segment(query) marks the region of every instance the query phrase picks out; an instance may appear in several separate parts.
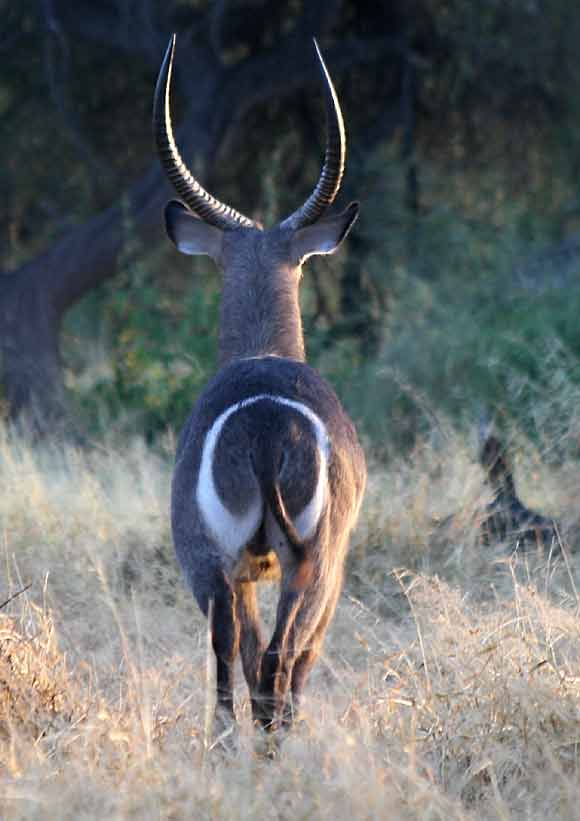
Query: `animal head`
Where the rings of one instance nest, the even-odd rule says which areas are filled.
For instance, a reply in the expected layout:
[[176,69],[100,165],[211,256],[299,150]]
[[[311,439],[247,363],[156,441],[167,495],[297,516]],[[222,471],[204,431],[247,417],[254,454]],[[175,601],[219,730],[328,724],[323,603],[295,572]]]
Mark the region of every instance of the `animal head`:
[[280,287],[292,287],[298,283],[302,264],[310,255],[334,253],[358,217],[359,203],[351,203],[342,213],[332,216],[325,215],[338,193],[343,175],[346,152],[346,140],[342,115],[334,87],[316,41],[315,46],[325,86],[328,134],[324,164],[317,185],[305,203],[277,225],[265,229],[258,223],[216,199],[204,189],[187,168],[181,157],[174,138],[170,113],[170,88],[175,49],[175,36],[173,36],[166,52],[157,83],[154,101],[154,129],[160,158],[167,175],[181,199],[169,202],[165,210],[165,223],[168,236],[183,254],[210,256],[225,273],[225,283],[237,283],[241,288],[249,282],[254,283],[257,276],[278,278]]

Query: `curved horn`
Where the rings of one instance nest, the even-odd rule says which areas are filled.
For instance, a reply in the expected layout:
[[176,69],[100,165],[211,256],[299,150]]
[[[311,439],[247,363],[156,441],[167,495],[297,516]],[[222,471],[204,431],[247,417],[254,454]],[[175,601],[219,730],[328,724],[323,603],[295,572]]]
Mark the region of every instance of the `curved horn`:
[[346,152],[346,137],[342,114],[336,92],[315,38],[314,43],[325,83],[326,95],[327,139],[324,164],[317,184],[311,195],[302,206],[282,222],[281,226],[287,228],[298,229],[314,223],[334,201],[338,193],[344,171]]
[[197,181],[188,170],[179,152],[174,139],[170,113],[170,88],[176,37],[174,33],[171,38],[162,63],[155,91],[153,113],[154,134],[161,163],[168,177],[180,196],[193,212],[208,224],[224,229],[239,227],[254,227],[255,223],[235,210],[212,197]]

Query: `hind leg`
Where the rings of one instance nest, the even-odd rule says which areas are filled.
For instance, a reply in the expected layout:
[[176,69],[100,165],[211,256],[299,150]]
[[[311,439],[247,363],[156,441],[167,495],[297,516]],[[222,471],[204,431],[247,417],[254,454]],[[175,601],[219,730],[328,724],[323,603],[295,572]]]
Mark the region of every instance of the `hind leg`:
[[234,666],[239,646],[239,625],[236,617],[235,606],[235,593],[229,581],[224,573],[220,572],[216,577],[213,592],[211,598],[213,603],[210,608],[212,645],[216,658],[216,677],[217,693],[216,714],[221,713],[235,718],[233,697],[234,683]]
[[304,567],[305,562],[301,562],[284,574],[275,630],[269,645],[263,655],[255,717],[265,729],[275,729],[277,719],[284,710],[293,674],[293,667],[304,651],[315,626],[319,623],[326,607],[328,596],[328,584],[321,576],[321,568]]
[[270,642],[262,657],[257,695],[254,704],[254,719],[260,723],[262,727],[269,730],[274,729],[274,721],[287,691],[291,670],[290,666],[292,661],[288,652],[288,643],[290,630],[302,598],[300,594],[290,591],[282,590],[277,611],[276,627]]
[[328,601],[321,618],[307,642],[307,646],[297,658],[292,669],[291,684],[291,699],[287,700],[284,708],[283,721],[284,725],[289,726],[297,715],[304,688],[310,673],[320,654],[325,635],[336,609],[342,586],[340,579]]
[[196,522],[184,535],[181,531],[174,529],[174,537],[177,556],[195,598],[202,612],[208,619],[212,646],[216,661],[216,715],[234,718],[234,666],[239,647],[239,625],[237,621],[235,603],[236,596],[228,575],[217,557],[218,550],[196,526]]
[[250,693],[253,715],[255,712],[255,700],[259,683],[261,663],[265,645],[262,636],[256,586],[255,582],[238,582],[235,587],[236,599],[236,610],[237,618],[240,628],[240,650],[244,674]]

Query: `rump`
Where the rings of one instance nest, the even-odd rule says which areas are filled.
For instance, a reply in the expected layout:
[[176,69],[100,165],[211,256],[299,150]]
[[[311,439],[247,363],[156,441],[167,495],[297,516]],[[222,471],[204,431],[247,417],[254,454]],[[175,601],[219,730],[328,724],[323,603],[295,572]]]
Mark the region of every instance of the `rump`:
[[303,542],[314,535],[328,498],[328,464],[330,447],[325,425],[308,406],[282,396],[260,394],[234,404],[221,413],[210,427],[204,439],[196,491],[197,504],[204,523],[221,550],[235,560],[264,524],[266,511],[270,511],[289,540]]

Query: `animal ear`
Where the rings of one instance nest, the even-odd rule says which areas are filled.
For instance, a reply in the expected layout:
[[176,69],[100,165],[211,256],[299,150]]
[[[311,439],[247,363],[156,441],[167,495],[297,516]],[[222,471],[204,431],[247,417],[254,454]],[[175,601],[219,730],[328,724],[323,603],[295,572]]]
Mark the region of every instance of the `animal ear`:
[[359,202],[353,202],[341,213],[337,215],[320,219],[313,224],[296,231],[292,239],[292,253],[294,258],[302,264],[309,256],[317,254],[331,254],[335,252],[350,230],[358,216],[359,210]]
[[223,234],[220,229],[209,225],[195,215],[181,201],[173,200],[166,205],[165,212],[165,223],[167,234],[180,252],[189,255],[208,255],[218,263],[221,257]]

